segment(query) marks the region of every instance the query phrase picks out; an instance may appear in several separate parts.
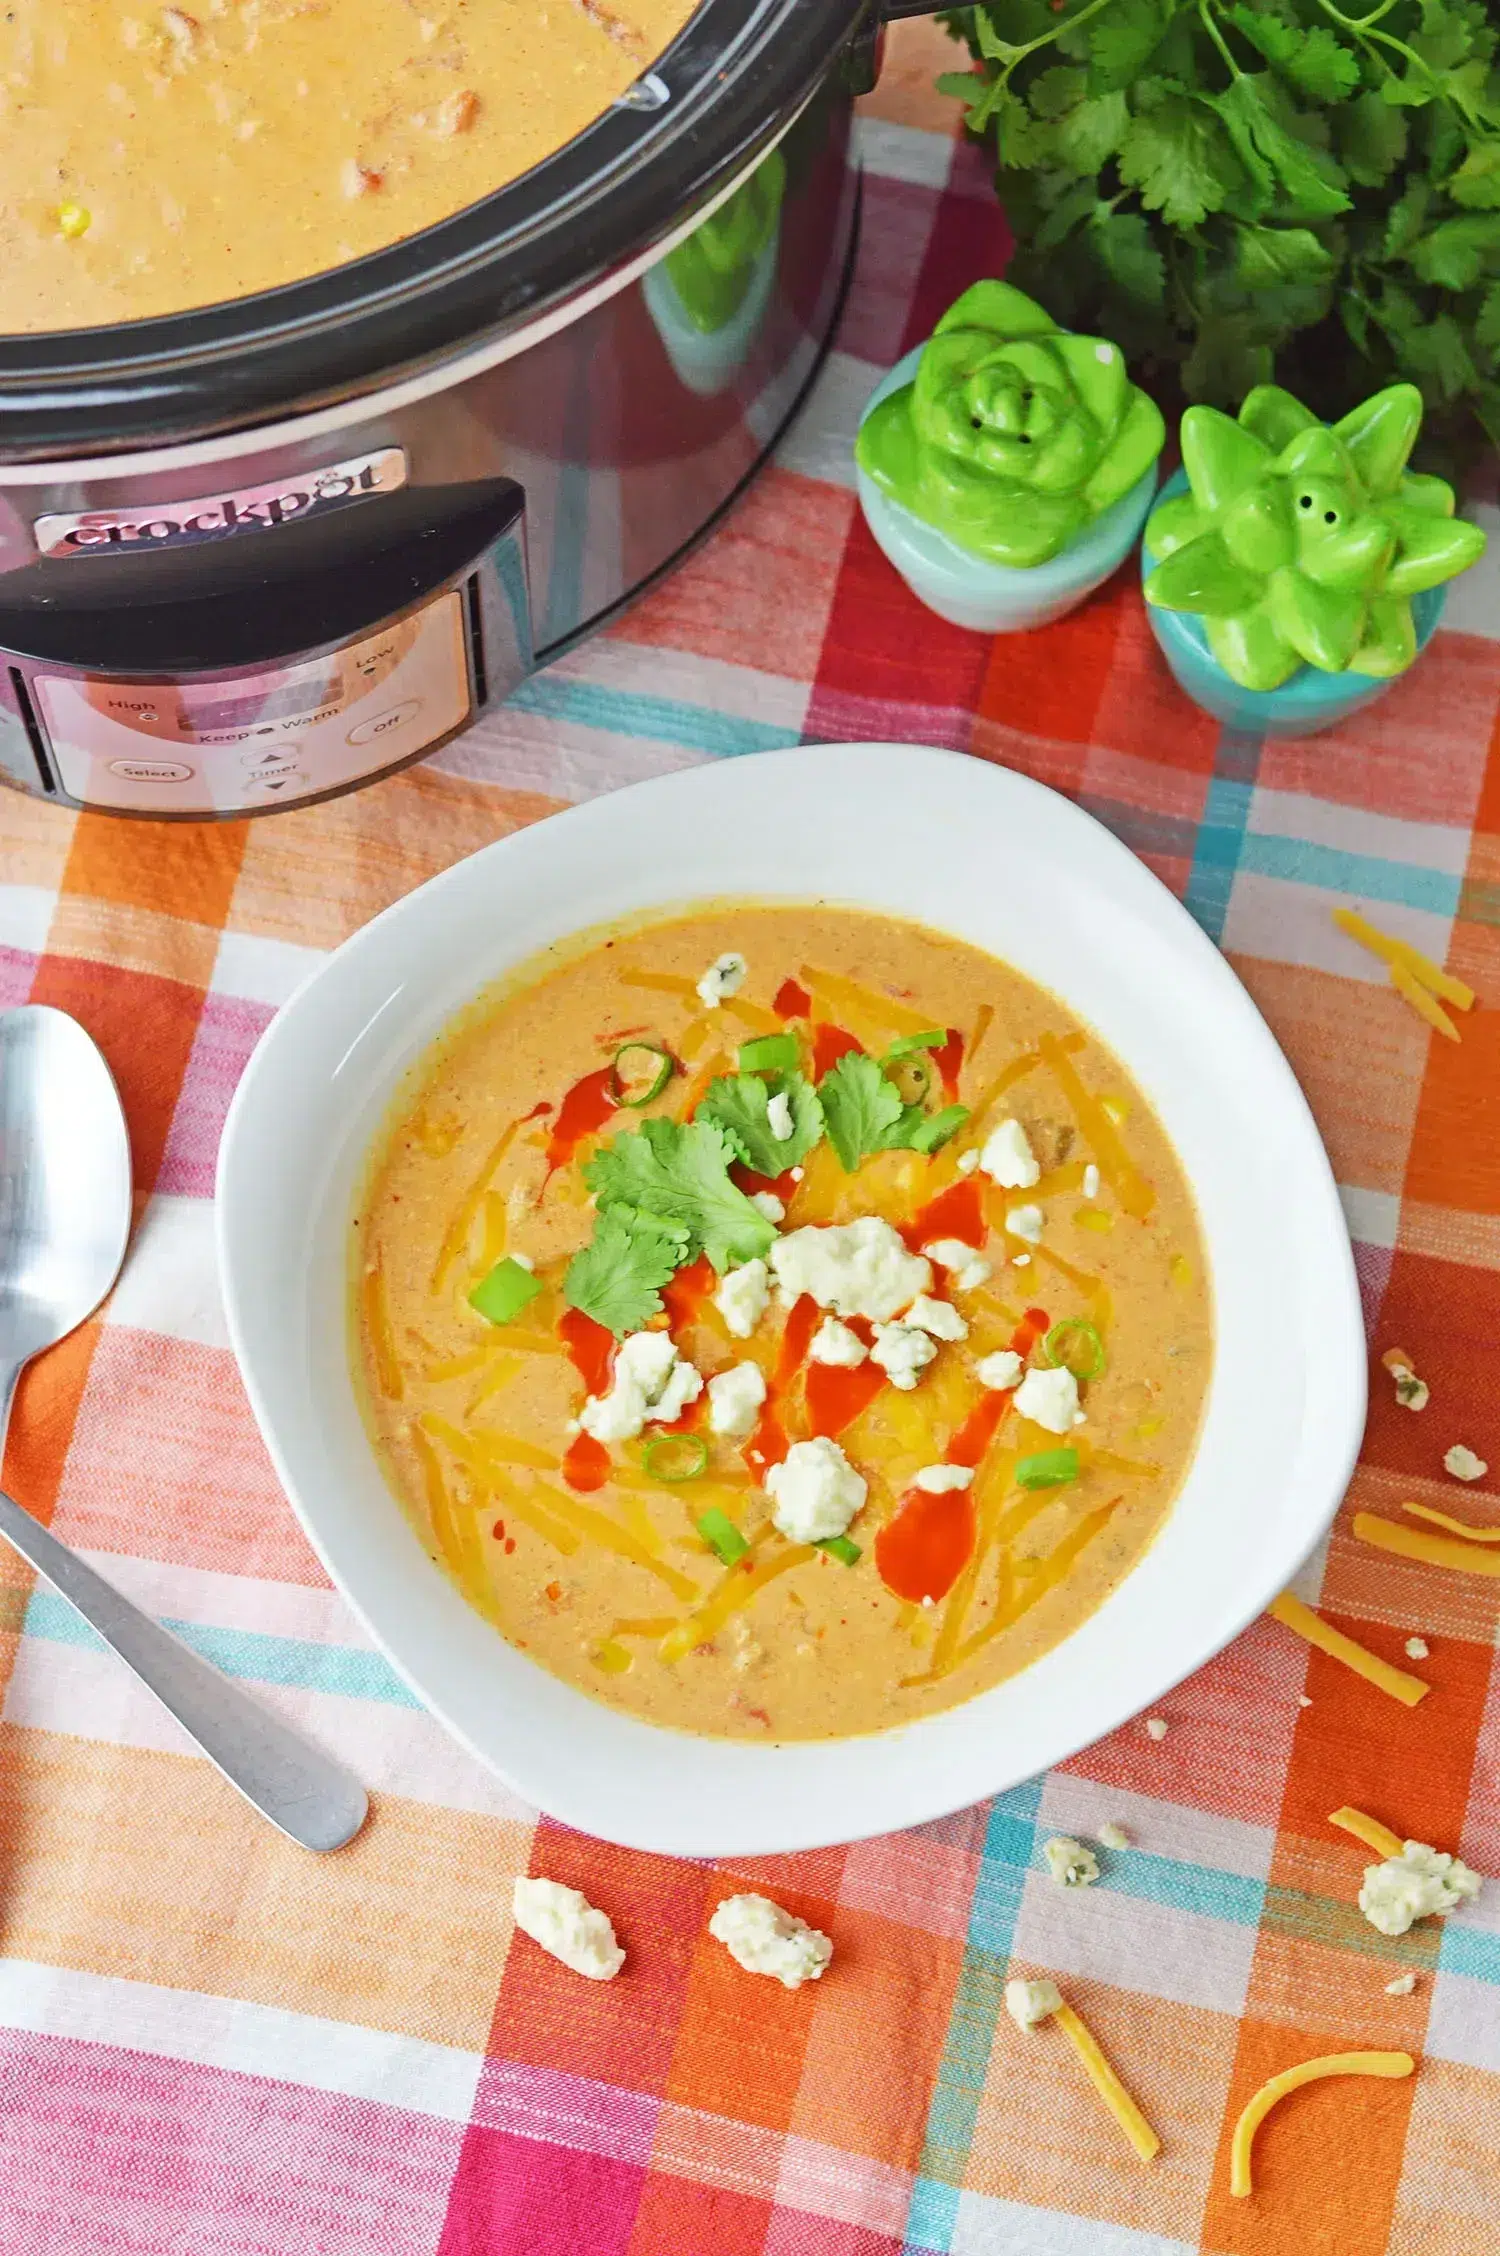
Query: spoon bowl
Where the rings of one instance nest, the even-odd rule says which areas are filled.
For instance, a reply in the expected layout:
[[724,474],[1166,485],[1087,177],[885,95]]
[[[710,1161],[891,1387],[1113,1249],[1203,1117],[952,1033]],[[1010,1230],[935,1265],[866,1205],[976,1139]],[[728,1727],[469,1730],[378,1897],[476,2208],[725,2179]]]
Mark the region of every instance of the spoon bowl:
[[85,1322],[109,1292],[123,1262],[132,1222],[132,1170],[126,1120],[113,1078],[98,1048],[77,1021],[54,1007],[30,1005],[0,1013],[0,1365],[14,1370]]

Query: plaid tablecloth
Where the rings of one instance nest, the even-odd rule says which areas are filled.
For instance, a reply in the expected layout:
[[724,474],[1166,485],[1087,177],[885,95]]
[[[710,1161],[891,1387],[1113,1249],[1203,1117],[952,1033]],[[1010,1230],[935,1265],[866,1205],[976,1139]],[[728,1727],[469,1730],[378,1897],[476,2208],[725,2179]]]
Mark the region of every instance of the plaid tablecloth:
[[[1340,1528],[1298,1587],[1390,1659],[1420,1631],[1434,1692],[1410,1713],[1265,1622],[1163,1704],[1165,1741],[1129,1727],[1047,1777],[924,1831],[788,1860],[716,1869],[605,1848],[538,1820],[446,1740],[355,1628],[293,1523],[254,1430],[225,1339],[209,1228],[216,1141],[233,1086],[257,1037],[304,970],[381,907],[466,852],[569,801],[683,764],[817,739],[878,736],[961,747],[1072,792],[1147,860],[1225,948],[1299,1070],[1331,1150],[1356,1244],[1373,1348],[1405,1347],[1433,1392],[1421,1416],[1400,1409],[1379,1370],[1365,1455],[1344,1513],[1414,1497],[1500,1518],[1500,553],[1456,588],[1431,656],[1367,718],[1304,744],[1223,737],[1173,692],[1128,575],[1067,622],[992,646],[921,613],[871,546],[852,496],[848,442],[869,385],[1004,248],[988,177],[931,94],[932,30],[910,34],[863,124],[870,179],[860,279],[813,407],[729,525],[660,591],[430,764],[337,803],[249,826],[157,828],[0,798],[0,1001],[61,1004],[103,1042],[127,1102],[144,1207],[129,1267],[106,1312],[32,1370],[6,1455],[7,1484],[138,1599],[355,1765],[374,1791],[373,1821],[347,1853],[311,1859],[258,1823],[58,1601],[0,1556],[0,2248],[6,2256],[1171,2256],[1477,2256],[1500,2243],[1500,1882],[1472,1908],[1387,1945],[1352,1907],[1365,1853],[1325,1823],[1347,1801],[1500,1875],[1500,1685],[1493,1664],[1500,1586],[1370,1553]],[[1153,2169],[1134,2160],[1054,2032],[1023,2039],[999,2007],[1008,1972],[1053,1970],[1122,2066],[1166,2143]],[[510,1935],[510,1877],[528,1866],[579,1884],[612,1911],[633,1957],[615,1985],[587,1986]],[[1365,2044],[1417,2052],[1415,2080],[1304,2093],[1261,2133],[1257,2198],[1227,2198],[1227,2133],[1248,2091],[1288,2061]],[[835,1935],[828,1978],[795,1994],[737,1972],[704,1927],[730,1885],[766,1888]],[[1329,918],[1346,901],[1453,966],[1482,997],[1456,1048],[1430,1036]],[[1039,1866],[1040,1840],[1112,1819],[1134,1838],[1088,1893],[1060,1892]],[[1440,1464],[1455,1440],[1496,1464],[1488,1483],[1460,1492]]]

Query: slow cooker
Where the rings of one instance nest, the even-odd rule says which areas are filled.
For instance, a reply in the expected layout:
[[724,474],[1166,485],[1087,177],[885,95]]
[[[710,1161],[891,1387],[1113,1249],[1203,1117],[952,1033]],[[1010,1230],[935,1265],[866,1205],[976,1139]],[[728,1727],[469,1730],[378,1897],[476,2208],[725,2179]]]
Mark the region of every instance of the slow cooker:
[[0,339],[0,780],[70,806],[184,820],[266,813],[349,790],[429,754],[638,592],[708,529],[765,459],[816,375],[840,309],[858,222],[851,103],[875,81],[883,21],[929,9],[897,0],[706,0],[674,44],[596,124],[525,175],[450,219],[367,257],[257,296],[129,325]]

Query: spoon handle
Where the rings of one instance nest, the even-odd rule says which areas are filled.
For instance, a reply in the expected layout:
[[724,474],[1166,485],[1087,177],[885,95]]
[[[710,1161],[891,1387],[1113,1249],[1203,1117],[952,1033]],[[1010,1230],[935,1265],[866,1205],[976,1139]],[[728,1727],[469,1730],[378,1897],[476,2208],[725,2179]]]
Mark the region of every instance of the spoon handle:
[[277,1827],[307,1849],[325,1851],[341,1847],[359,1831],[368,1810],[366,1791],[350,1773],[281,1721],[126,1598],[7,1495],[0,1490],[0,1534],[25,1557],[136,1673],[234,1787]]

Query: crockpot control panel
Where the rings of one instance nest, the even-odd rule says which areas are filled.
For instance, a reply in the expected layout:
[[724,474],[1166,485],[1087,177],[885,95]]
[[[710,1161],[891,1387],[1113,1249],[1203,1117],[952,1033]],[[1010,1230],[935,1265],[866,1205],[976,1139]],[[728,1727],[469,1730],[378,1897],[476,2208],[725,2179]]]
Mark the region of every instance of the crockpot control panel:
[[324,658],[202,682],[149,683],[90,675],[33,674],[32,690],[64,793],[91,806],[146,813],[221,813],[277,805],[339,789],[419,753],[468,721],[472,707],[462,596],[451,590],[398,623]]
[[354,492],[278,487],[218,496],[147,520],[109,511],[39,519],[41,558],[29,568],[0,575],[0,765],[22,785],[27,746],[42,789],[78,805],[125,814],[196,818],[265,812],[348,789],[435,749],[516,684],[531,667],[522,488],[507,477],[422,489],[395,480],[388,451],[338,470],[380,470]]

